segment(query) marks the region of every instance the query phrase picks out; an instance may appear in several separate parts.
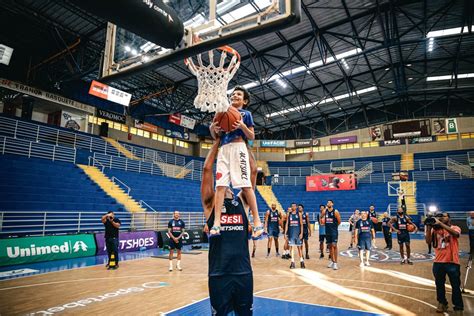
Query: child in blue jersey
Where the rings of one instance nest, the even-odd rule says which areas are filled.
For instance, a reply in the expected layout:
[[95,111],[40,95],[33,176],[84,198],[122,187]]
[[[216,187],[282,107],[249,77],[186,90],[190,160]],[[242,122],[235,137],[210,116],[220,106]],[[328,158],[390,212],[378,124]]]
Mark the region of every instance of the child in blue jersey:
[[[242,119],[234,123],[231,132],[223,133],[217,122],[213,122],[210,127],[211,135],[215,138],[220,134],[220,148],[217,159],[216,174],[216,182],[215,205],[223,205],[226,187],[227,189],[232,182],[232,188],[240,188],[245,198],[248,203],[253,216],[253,228],[254,232],[253,237],[259,237],[263,232],[263,227],[259,217],[257,203],[255,193],[252,187],[251,179],[250,160],[248,151],[246,141],[255,139],[253,118],[251,112],[244,110],[249,104],[250,100],[249,94],[244,87],[236,86],[230,97],[231,105],[241,112]],[[210,230],[210,238],[220,234],[221,226],[221,208],[216,208],[215,211],[214,223]]]
[[364,267],[364,252],[365,250],[366,257],[365,266],[370,266],[369,260],[370,256],[370,252],[372,245],[372,243],[375,238],[375,232],[374,225],[372,221],[369,217],[367,211],[362,211],[361,217],[357,222],[355,226],[355,243],[359,249],[360,263],[360,267]]

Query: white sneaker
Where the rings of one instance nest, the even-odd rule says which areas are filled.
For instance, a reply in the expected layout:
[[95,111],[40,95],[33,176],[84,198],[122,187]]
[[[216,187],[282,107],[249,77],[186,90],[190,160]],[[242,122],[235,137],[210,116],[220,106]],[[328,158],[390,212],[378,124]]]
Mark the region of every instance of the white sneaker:
[[365,263],[366,266],[370,266],[370,263],[368,262]]
[[171,267],[169,267],[169,272],[172,272],[173,270],[173,268]]
[[333,268],[334,262],[330,261],[330,262],[327,267],[328,268]]
[[364,267],[364,263],[362,262],[358,265],[362,268]]
[[337,263],[333,263],[333,267],[332,265],[333,270],[338,270],[339,269]]
[[182,268],[178,265],[176,266],[177,270],[182,271]]

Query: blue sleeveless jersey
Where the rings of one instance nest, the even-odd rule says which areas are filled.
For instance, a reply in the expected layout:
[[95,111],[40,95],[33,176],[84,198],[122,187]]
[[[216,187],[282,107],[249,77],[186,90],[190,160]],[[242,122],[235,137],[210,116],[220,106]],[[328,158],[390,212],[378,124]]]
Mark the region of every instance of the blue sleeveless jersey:
[[279,214],[277,209],[274,213],[274,211],[270,210],[269,219],[268,228],[274,230],[279,230]]
[[389,224],[390,220],[390,218],[388,217],[384,218],[382,220],[382,228],[385,230],[389,230],[390,228]]
[[356,228],[358,231],[359,240],[360,239],[371,239],[371,229],[373,228],[373,224],[371,220],[367,219],[368,220],[364,220],[360,219],[356,224]]
[[338,232],[338,224],[337,219],[335,215],[336,209],[333,209],[333,211],[331,213],[328,209],[325,214],[325,219],[326,235],[333,234],[337,234]]
[[296,214],[290,213],[288,219],[289,220],[288,227],[288,233],[289,239],[299,239],[300,231],[300,227],[299,214],[298,212],[294,213]]
[[308,213],[303,211],[302,213],[303,227],[303,234],[308,234],[308,226],[306,220],[307,217],[309,216]]
[[[209,272],[209,276],[236,275],[252,274],[248,244],[248,219],[242,201],[238,198],[235,200],[229,199],[225,199],[224,203],[225,209],[222,210],[221,219],[221,229],[220,236],[213,237],[209,239],[209,252],[208,256]],[[206,222],[209,227],[213,227],[214,217],[214,211]]]
[[407,217],[405,216],[401,217],[397,214],[396,220],[397,218],[397,220],[394,226],[399,230],[403,232],[408,232],[407,229],[407,223],[408,225]]

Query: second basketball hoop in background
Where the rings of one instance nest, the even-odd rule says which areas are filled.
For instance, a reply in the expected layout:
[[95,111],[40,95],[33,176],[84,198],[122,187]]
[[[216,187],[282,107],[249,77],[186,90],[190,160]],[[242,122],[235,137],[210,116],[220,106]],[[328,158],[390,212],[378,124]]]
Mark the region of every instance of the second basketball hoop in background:
[[[203,62],[203,57],[199,53],[196,58],[198,63],[196,66],[192,58],[186,58],[185,63],[193,74],[197,77],[198,85],[198,93],[194,101],[194,106],[204,112],[226,112],[230,105],[227,95],[228,84],[237,71],[240,65],[240,56],[237,51],[228,46],[224,46],[214,50],[210,50],[204,58],[209,58]],[[219,65],[214,65],[214,53],[220,54]],[[226,63],[228,53],[232,56],[229,63]],[[208,62],[208,66],[204,66],[204,62]]]

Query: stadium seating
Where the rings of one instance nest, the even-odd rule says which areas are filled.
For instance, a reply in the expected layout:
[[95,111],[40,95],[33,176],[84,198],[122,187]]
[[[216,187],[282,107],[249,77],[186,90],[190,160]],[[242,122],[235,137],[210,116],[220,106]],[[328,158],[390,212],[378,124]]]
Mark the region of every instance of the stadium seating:
[[421,181],[417,183],[417,199],[419,203],[424,203],[428,206],[433,205],[437,206],[439,209],[450,212],[465,212],[474,210],[474,201],[473,197],[474,189],[474,180],[468,179],[464,180],[429,181]]
[[17,210],[26,212],[31,211],[103,211],[112,210],[116,211],[122,209],[121,205],[116,204],[114,199],[110,198],[79,169],[73,164],[9,155],[0,155],[0,210],[5,211]]

